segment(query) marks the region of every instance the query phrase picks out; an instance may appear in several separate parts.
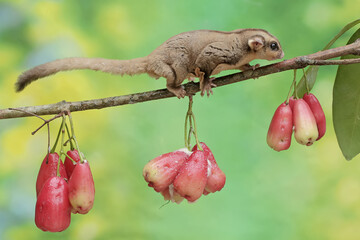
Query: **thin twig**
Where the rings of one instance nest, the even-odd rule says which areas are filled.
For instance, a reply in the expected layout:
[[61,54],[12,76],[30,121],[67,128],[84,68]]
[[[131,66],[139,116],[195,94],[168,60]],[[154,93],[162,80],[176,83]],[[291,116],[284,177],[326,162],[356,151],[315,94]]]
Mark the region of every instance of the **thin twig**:
[[[38,115],[34,113],[18,108],[8,108],[8,109],[13,111],[17,111],[27,114],[34,116],[42,120],[46,123],[46,120]],[[32,135],[34,135],[33,133]]]
[[[6,119],[40,115],[53,115],[65,111],[73,112],[94,109],[99,109],[129,104],[133,104],[143,102],[161,99],[175,97],[175,95],[166,89],[145,92],[127,95],[74,102],[69,102],[63,101],[58,103],[38,106],[20,107],[15,112],[12,108],[4,109],[0,109],[0,119]],[[359,60],[355,59],[333,60],[325,60],[351,54],[358,54],[360,51],[360,41],[358,40],[353,43],[345,46],[340,47],[317,52],[309,55],[298,57],[261,67],[254,70],[249,70],[217,78],[212,82],[218,87],[246,80],[293,69],[298,69],[303,68],[309,65],[330,65],[351,64],[358,63]],[[191,96],[200,91],[199,87],[199,83],[190,82],[183,85],[187,93],[187,96]]]
[[52,118],[47,120],[43,119],[44,121],[45,122],[36,129],[36,130],[31,133],[33,135],[38,131],[44,126],[54,120],[62,116],[63,113],[60,113],[56,115]]
[[33,132],[31,134],[33,135],[40,129],[45,125],[47,125],[47,133],[48,137],[47,142],[48,142],[47,149],[47,157],[46,164],[48,164],[49,157],[50,151],[50,125],[49,123],[56,118],[56,116],[51,119],[47,120],[41,117],[36,114],[29,112],[28,112],[25,110],[14,108],[8,108],[11,110],[22,112],[28,114],[29,114],[38,118],[44,121],[44,123],[37,129]]
[[50,146],[50,138],[51,140],[50,135],[50,126],[49,122],[45,125],[47,125],[48,136],[48,140],[47,153],[47,159],[46,163],[48,163],[49,156],[50,154],[50,149],[51,151]]
[[[44,126],[47,124],[48,124],[55,119],[61,117],[62,115],[62,113],[57,114],[57,115],[52,118],[48,120],[45,119],[36,114],[22,109],[16,108],[9,108],[9,110],[17,111],[34,116],[44,121],[45,122],[36,129],[36,130],[31,133],[33,135],[38,131]],[[49,125],[48,128],[49,130]]]

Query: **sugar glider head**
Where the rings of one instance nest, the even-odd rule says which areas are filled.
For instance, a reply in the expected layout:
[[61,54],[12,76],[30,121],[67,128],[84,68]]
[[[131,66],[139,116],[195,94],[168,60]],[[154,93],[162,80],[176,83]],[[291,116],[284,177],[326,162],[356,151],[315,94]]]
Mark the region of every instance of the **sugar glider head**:
[[275,37],[266,31],[261,29],[249,29],[249,33],[247,34],[248,38],[248,46],[250,51],[254,53],[256,57],[254,58],[259,59],[274,60],[283,58],[284,57],[284,53],[281,47],[279,40]]

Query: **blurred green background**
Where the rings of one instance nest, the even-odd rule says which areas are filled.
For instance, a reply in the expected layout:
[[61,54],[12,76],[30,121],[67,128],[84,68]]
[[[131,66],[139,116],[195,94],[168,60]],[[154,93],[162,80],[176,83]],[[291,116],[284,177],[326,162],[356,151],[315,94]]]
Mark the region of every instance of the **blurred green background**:
[[[227,183],[221,192],[204,196],[195,203],[169,204],[160,208],[165,203],[160,194],[147,187],[142,175],[142,168],[148,161],[161,154],[183,147],[183,127],[188,101],[175,98],[119,107],[73,113],[79,146],[90,162],[95,182],[96,194],[94,207],[88,215],[73,215],[70,227],[62,233],[44,233],[34,225],[35,183],[40,164],[46,153],[47,137],[45,128],[32,137],[30,133],[42,123],[38,118],[25,118],[0,121],[0,239],[245,239],[286,239],[343,240],[360,239],[360,157],[348,163],[342,155],[336,141],[331,118],[332,88],[337,67],[327,66],[320,69],[319,78],[313,91],[322,104],[327,117],[327,132],[324,138],[310,147],[300,146],[294,139],[290,149],[279,153],[269,148],[266,143],[267,129],[275,109],[285,99],[292,80],[292,70],[215,89],[211,98],[195,96],[194,110],[197,120],[199,137],[211,148],[220,166],[227,176]],[[200,29],[231,30],[250,27],[266,29],[280,39],[286,59],[318,51],[347,23],[359,18],[360,0],[289,1],[243,0],[201,1],[132,0],[70,1],[7,0],[0,3],[0,108],[48,104],[63,100],[76,101],[113,96],[164,88],[165,79],[154,80],[146,75],[123,77],[89,71],[76,71],[59,74],[36,82],[20,93],[14,93],[14,83],[21,72],[36,65],[59,58],[77,56],[128,59],[146,55],[171,36],[184,31]],[[60,121],[51,123],[51,136],[55,137]],[[348,33],[334,45],[344,45],[352,33]]]

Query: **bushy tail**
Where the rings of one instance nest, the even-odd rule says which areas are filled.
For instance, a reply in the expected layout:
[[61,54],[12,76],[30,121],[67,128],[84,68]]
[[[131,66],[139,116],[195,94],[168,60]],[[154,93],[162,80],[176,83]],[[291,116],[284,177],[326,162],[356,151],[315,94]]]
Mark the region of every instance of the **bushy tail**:
[[113,74],[127,75],[131,75],[138,74],[146,72],[147,61],[146,57],[127,60],[115,60],[99,58],[66,58],[53,61],[37,66],[31,69],[26,71],[19,76],[16,85],[16,91],[18,92],[23,90],[26,86],[40,78],[42,78],[56,73],[62,71],[66,71],[80,69],[88,69],[105,72]]

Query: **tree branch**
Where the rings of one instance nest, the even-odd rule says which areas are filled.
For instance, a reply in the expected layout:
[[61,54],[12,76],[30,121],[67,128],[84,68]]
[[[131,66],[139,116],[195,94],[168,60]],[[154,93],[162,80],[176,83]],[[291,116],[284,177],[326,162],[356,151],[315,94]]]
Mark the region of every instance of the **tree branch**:
[[[4,119],[25,117],[35,115],[50,115],[57,114],[63,111],[68,111],[73,112],[94,109],[100,109],[108,107],[112,107],[121,105],[132,104],[149,101],[173,97],[176,96],[166,89],[157,90],[120,96],[74,102],[69,102],[63,101],[58,103],[45,105],[24,107],[19,107],[15,111],[10,108],[0,110],[0,119]],[[360,42],[359,39],[351,44],[340,47],[317,52],[312,54],[298,57],[261,67],[254,70],[255,71],[250,70],[216,78],[213,82],[218,87],[246,80],[293,69],[297,69],[304,68],[309,65],[329,65],[352,64],[360,62],[359,58],[339,60],[325,60],[328,59],[352,54],[355,55],[360,53]],[[190,82],[183,85],[186,91],[188,96],[193,95],[201,90],[199,88],[199,83]],[[31,114],[25,112],[27,112],[33,113]]]
[[333,60],[317,60],[305,58],[302,58],[301,61],[305,62],[309,65],[346,65],[351,64],[360,63],[360,58],[349,59]]

